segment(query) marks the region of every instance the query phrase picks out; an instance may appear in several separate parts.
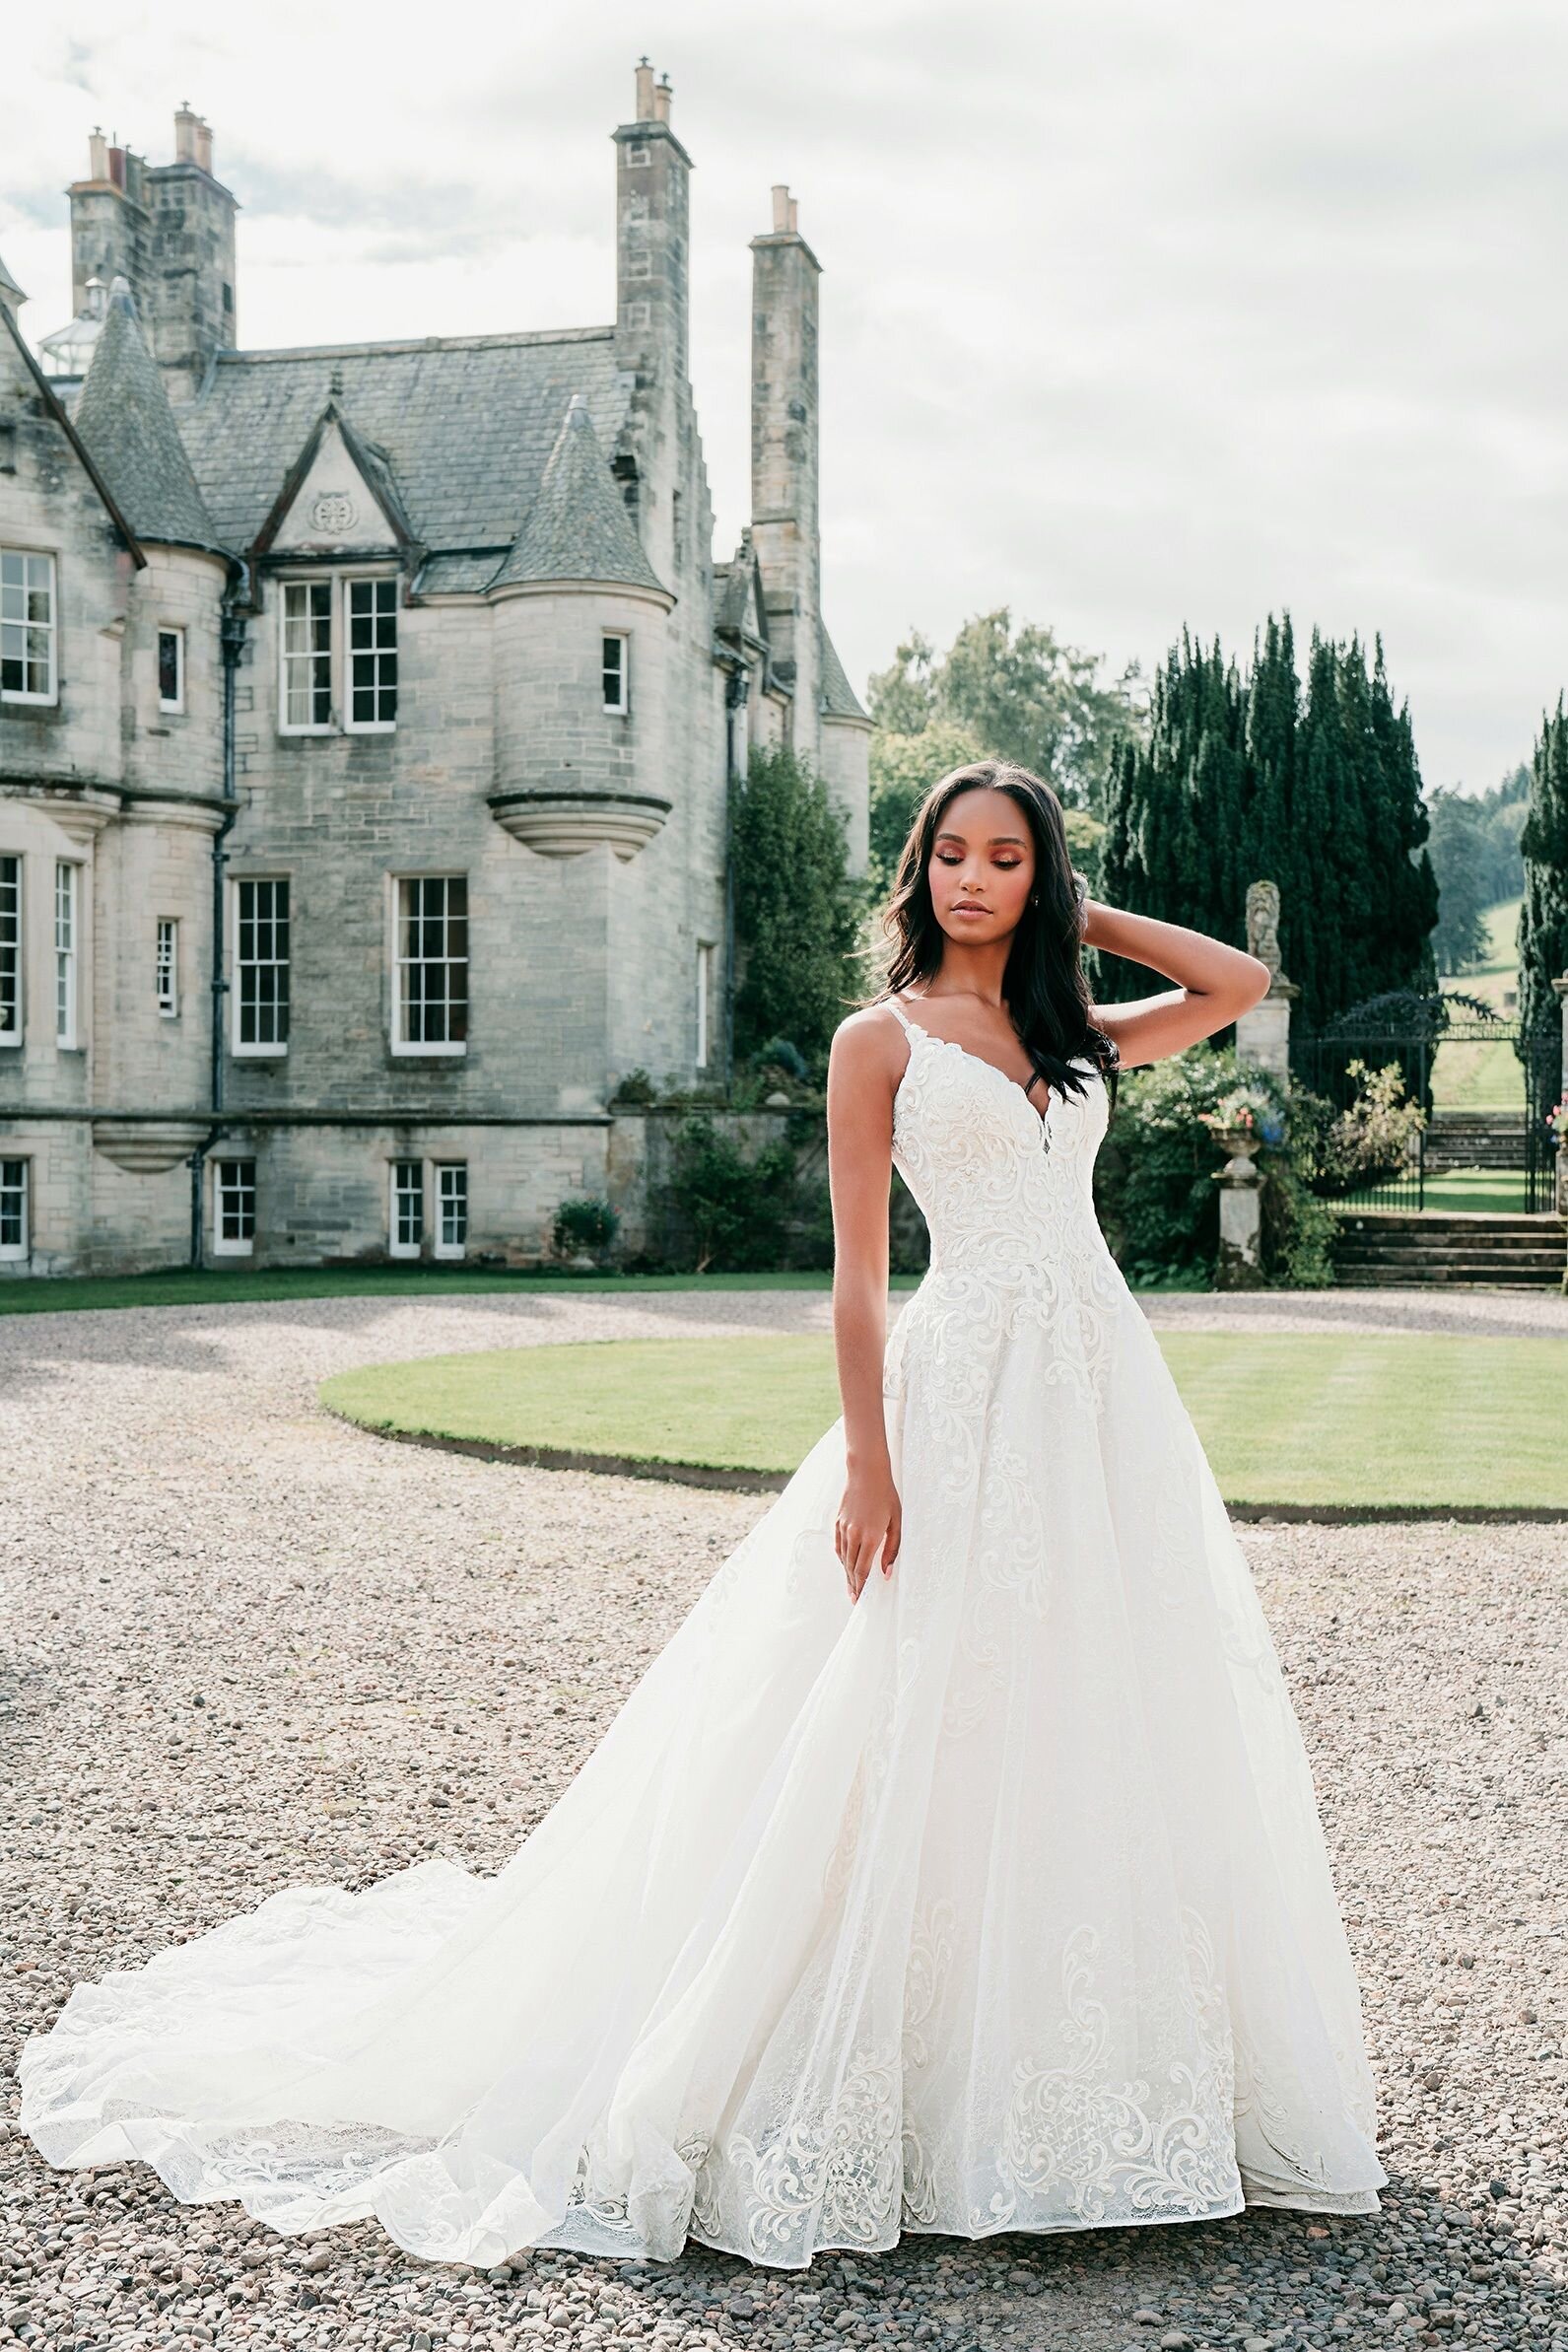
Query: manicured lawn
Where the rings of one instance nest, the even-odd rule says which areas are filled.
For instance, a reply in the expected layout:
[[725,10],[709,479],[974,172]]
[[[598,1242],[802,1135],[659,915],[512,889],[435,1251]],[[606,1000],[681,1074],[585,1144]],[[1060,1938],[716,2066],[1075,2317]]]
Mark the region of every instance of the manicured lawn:
[[[1165,1332],[1160,1342],[1229,1502],[1346,1506],[1568,1507],[1568,1345],[1555,1341],[1436,1336]],[[839,1412],[831,1340],[813,1336],[706,1341],[650,1340],[501,1350],[373,1367],[331,1378],[319,1393],[328,1408],[373,1427],[517,1447],[582,1452],[642,1462],[788,1474]]]
[[[1458,1042],[1441,1046],[1433,1060],[1433,1103],[1439,1110],[1523,1109],[1524,1103],[1523,1070],[1512,1045],[1507,1043]],[[1510,1018],[1518,1007],[1505,1004],[1505,996],[1518,988],[1516,930],[1521,901],[1518,897],[1495,904],[1486,911],[1488,944],[1484,963],[1480,971],[1446,977],[1442,986],[1479,999]]]
[[1427,1176],[1423,1192],[1424,1209],[1435,1212],[1477,1211],[1518,1214],[1525,1211],[1524,1170],[1478,1169],[1457,1169],[1440,1176]]

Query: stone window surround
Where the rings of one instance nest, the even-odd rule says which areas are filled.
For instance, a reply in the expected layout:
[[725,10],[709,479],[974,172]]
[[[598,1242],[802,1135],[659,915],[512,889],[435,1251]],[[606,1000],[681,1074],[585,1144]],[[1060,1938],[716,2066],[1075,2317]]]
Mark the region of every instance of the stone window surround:
[[[184,715],[186,707],[186,632],[183,624],[160,622],[157,631],[157,673],[159,684],[159,710],[162,715]],[[165,639],[171,640],[174,650],[174,694],[166,698],[163,689],[163,649]]]
[[[29,1155],[0,1154],[0,1260],[19,1261],[28,1258],[31,1250],[31,1160]],[[5,1239],[5,1229],[19,1213],[20,1239]]]
[[179,1016],[179,923],[177,917],[157,917],[155,921],[155,987],[158,1011],[163,1018],[173,1019]]
[[[386,874],[386,921],[388,991],[388,1049],[394,1057],[464,1059],[467,1054],[467,1029],[472,1007],[470,934],[471,912],[466,893],[467,873],[443,866],[427,869],[401,867]],[[436,880],[460,881],[465,885],[463,922],[464,930],[463,979],[464,1036],[460,1039],[424,1040],[403,1038],[403,973],[406,960],[402,952],[405,885]]]
[[59,658],[59,623],[60,609],[58,554],[52,547],[23,544],[8,540],[0,548],[0,556],[42,558],[48,565],[49,619],[46,624],[30,623],[24,618],[23,627],[44,627],[48,633],[49,680],[47,691],[41,693],[0,687],[0,701],[39,709],[59,706],[60,663]]
[[[265,959],[281,963],[285,976],[292,976],[294,910],[290,873],[270,869],[230,875],[227,931],[229,970],[227,976],[232,1011],[229,1026],[229,1050],[234,1059],[283,1061],[288,1055],[287,1032],[282,1040],[265,1042],[241,1041],[242,995],[240,953],[242,892],[259,883],[282,883],[288,893],[285,921],[288,930],[287,952],[282,959]],[[287,1005],[293,992],[288,990],[285,1001]],[[276,922],[275,912],[268,920]]]
[[68,1052],[84,1050],[81,1029],[82,978],[81,940],[82,927],[82,862],[58,857],[55,861],[53,902],[53,944],[55,979],[55,1041],[58,1050]]
[[[277,641],[277,727],[280,735],[291,737],[319,737],[348,732],[395,732],[397,720],[355,723],[351,714],[348,592],[351,584],[358,581],[401,578],[395,561],[353,563],[330,569],[318,564],[278,571],[272,582],[277,593],[274,617]],[[325,722],[291,723],[288,718],[288,679],[285,611],[288,588],[307,585],[325,586],[329,588],[328,643],[331,718]],[[395,620],[401,620],[401,598]]]
[[[607,715],[631,716],[631,689],[630,672],[632,640],[630,632],[625,630],[602,630],[601,635],[601,707]],[[620,649],[616,664],[612,667],[608,650],[614,644]],[[612,701],[610,691],[613,683],[618,688],[618,698]]]
[[24,1045],[27,1010],[25,862],[20,852],[0,852],[0,887],[5,897],[0,906],[0,920],[6,932],[0,942],[9,966],[11,1022],[0,1030],[0,1047],[19,1049]]
[[[211,1245],[213,1256],[249,1257],[254,1251],[256,1193],[256,1161],[251,1154],[215,1155],[211,1160],[210,1214]],[[248,1207],[249,1232],[226,1237],[223,1231],[226,1199],[236,1205],[241,1221]],[[249,1172],[230,1176],[230,1170]]]
[[[417,1261],[428,1255],[436,1260],[460,1261],[465,1258],[468,1210],[468,1161],[395,1155],[387,1158],[388,1255],[396,1259]],[[418,1198],[418,1240],[399,1239],[399,1198]],[[461,1216],[462,1238],[447,1239],[448,1229]],[[418,1172],[418,1192],[403,1180],[409,1171]]]

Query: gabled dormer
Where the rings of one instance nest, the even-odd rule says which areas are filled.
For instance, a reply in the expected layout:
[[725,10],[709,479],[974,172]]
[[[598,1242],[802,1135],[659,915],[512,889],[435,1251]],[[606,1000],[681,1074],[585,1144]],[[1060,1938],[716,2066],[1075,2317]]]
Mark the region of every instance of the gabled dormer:
[[252,553],[258,558],[356,561],[374,557],[394,558],[409,567],[424,553],[414,536],[386,452],[357,433],[334,397],[329,400],[299,453],[255,541]]

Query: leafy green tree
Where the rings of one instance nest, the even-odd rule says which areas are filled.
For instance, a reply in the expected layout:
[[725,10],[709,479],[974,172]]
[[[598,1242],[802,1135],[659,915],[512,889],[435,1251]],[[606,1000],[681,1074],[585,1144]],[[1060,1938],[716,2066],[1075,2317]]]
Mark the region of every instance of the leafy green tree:
[[1131,663],[1108,684],[1102,679],[1102,658],[1061,643],[1050,628],[1027,624],[1014,632],[1010,608],[1004,607],[968,619],[944,656],[917,631],[897,649],[893,663],[870,681],[869,708],[878,727],[894,735],[913,736],[943,721],[977,749],[967,756],[1002,758],[1024,766],[1052,785],[1064,805],[1100,810],[1114,743],[1121,734],[1135,730],[1140,721],[1139,666]]
[[[1102,890],[1109,901],[1244,944],[1246,890],[1254,879],[1272,878],[1281,891],[1281,954],[1287,974],[1302,990],[1297,1036],[1361,999],[1399,987],[1430,985],[1437,891],[1425,846],[1428,826],[1407,705],[1395,709],[1379,641],[1371,671],[1358,639],[1343,647],[1313,633],[1302,689],[1288,615],[1255,635],[1251,671],[1244,680],[1217,641],[1208,649],[1184,633],[1154,680],[1147,740],[1125,739],[1113,755]],[[1105,999],[1135,996],[1164,983],[1134,966],[1100,956],[1095,985]]]
[[734,1013],[734,1053],[741,1062],[770,1040],[786,1037],[811,1064],[824,1061],[833,1032],[857,991],[849,959],[855,933],[859,893],[849,873],[845,827],[821,777],[787,748],[754,749],[743,786],[733,798],[731,836],[738,977]]
[[1430,797],[1431,859],[1439,889],[1439,919],[1433,941],[1438,967],[1443,974],[1462,975],[1483,963],[1487,941],[1485,908],[1493,902],[1488,816],[1477,796],[1465,795],[1456,788],[1438,788]]
[[1568,970],[1568,725],[1561,693],[1554,714],[1546,714],[1533,754],[1528,817],[1521,838],[1524,866],[1524,893],[1518,930],[1521,1018],[1527,1037],[1536,1030],[1548,1033],[1557,1016],[1558,1003],[1549,983]]

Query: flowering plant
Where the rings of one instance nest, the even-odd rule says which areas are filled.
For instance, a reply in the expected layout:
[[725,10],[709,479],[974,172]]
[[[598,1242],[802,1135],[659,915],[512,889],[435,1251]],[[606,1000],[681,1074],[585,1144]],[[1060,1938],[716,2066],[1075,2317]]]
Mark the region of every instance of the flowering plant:
[[1568,1089],[1565,1089],[1557,1104],[1545,1114],[1545,1123],[1553,1137],[1558,1149],[1568,1148]]
[[[1197,1114],[1200,1123],[1216,1134],[1231,1129],[1250,1130],[1260,1125],[1268,1108],[1244,1087],[1237,1087],[1224,1094],[1212,1109]],[[1276,1141],[1277,1137],[1268,1137],[1264,1125],[1261,1129],[1266,1141]],[[1267,1124],[1277,1124],[1282,1127],[1282,1123],[1270,1119]]]

